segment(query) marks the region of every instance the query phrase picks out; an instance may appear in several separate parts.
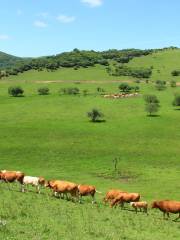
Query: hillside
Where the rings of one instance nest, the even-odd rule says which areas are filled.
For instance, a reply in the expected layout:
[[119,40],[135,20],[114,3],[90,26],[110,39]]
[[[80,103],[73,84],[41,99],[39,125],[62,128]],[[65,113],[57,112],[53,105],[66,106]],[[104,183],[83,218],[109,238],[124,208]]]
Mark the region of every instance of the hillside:
[[0,69],[4,70],[5,69],[14,67],[15,65],[20,63],[28,61],[27,60],[27,58],[22,58],[18,57],[2,52],[0,52]]
[[[107,71],[107,66],[103,65],[99,63],[92,66],[73,68],[75,67],[62,67],[51,71],[48,69],[42,69],[39,71],[33,69],[28,71],[26,71],[17,75],[12,75],[7,78],[7,80],[18,81],[105,81],[128,80],[132,80],[136,79],[132,76],[114,76],[110,75]],[[180,49],[164,49],[162,50],[157,50],[150,54],[143,56],[135,57],[128,62],[123,64],[123,66],[126,66],[131,69],[152,69],[152,74],[150,77],[151,80],[158,80],[156,79],[169,80],[174,79],[180,82],[180,77],[173,77],[171,74],[172,71],[180,68]],[[113,60],[109,60],[109,66],[112,67],[115,61]]]

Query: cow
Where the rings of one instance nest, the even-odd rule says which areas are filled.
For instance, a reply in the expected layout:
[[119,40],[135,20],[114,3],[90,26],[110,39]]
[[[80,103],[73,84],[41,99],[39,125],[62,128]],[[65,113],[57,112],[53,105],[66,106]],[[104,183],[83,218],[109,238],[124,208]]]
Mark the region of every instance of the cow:
[[151,206],[152,208],[156,208],[163,212],[164,219],[167,214],[168,219],[169,217],[169,213],[177,214],[178,212],[179,216],[174,220],[178,220],[180,217],[180,201],[166,200],[163,200],[159,201],[154,201]]
[[[0,171],[0,180],[6,183],[8,183],[19,182],[21,185],[21,187],[23,183],[23,179],[25,175],[23,172],[19,171],[11,171],[4,170]],[[22,188],[21,189],[22,191]]]
[[45,185],[45,186],[50,188],[52,189],[55,196],[58,196],[59,194],[60,198],[62,194],[67,196],[65,197],[68,199],[67,193],[68,194],[72,195],[71,196],[71,200],[73,196],[74,197],[79,198],[79,194],[78,185],[74,183],[66,181],[54,180],[50,180],[52,181],[48,181]]
[[120,193],[125,192],[123,190],[117,189],[112,189],[108,191],[105,196],[103,200],[105,204],[108,202],[110,202],[116,198],[119,194]]
[[23,192],[25,192],[25,185],[31,185],[36,187],[37,193],[40,193],[40,186],[44,186],[45,184],[45,179],[42,177],[38,177],[24,176],[23,180],[22,191]]
[[118,205],[116,204],[121,204],[121,208],[125,207],[124,206],[124,203],[137,202],[140,200],[140,194],[138,193],[134,193],[122,192],[118,194],[114,200],[112,200],[111,205],[111,207]]
[[148,207],[148,203],[144,201],[142,202],[130,202],[130,204],[135,210],[137,214],[137,210],[140,209],[140,212],[142,209],[145,213],[149,214],[147,213]]
[[97,191],[95,187],[90,185],[78,185],[79,197],[79,201],[81,204],[82,196],[86,196],[90,195],[92,198],[92,203],[93,205],[96,201],[95,200],[95,195],[96,191],[98,193],[102,193],[98,191]]

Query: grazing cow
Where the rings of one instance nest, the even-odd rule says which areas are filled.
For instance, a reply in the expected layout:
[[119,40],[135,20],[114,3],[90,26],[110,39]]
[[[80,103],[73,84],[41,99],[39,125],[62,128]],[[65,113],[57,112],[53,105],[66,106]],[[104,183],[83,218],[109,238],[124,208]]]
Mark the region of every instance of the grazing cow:
[[105,204],[106,203],[109,202],[115,199],[120,193],[125,192],[119,189],[111,189],[113,190],[109,190],[106,194],[106,195],[103,200]]
[[60,195],[61,198],[61,194],[66,195],[66,199],[67,198],[67,194],[70,194],[72,198],[73,197],[74,197],[78,198],[79,196],[78,185],[74,183],[65,181],[55,180],[51,180],[53,181],[48,181],[46,185],[44,186],[51,188],[53,191],[55,196],[58,195]]
[[163,212],[164,219],[165,218],[166,213],[169,219],[169,213],[173,213],[175,214],[179,213],[179,215],[175,220],[179,219],[180,217],[180,202],[178,201],[166,200],[163,200],[159,201],[154,201],[152,204],[152,208],[156,208]]
[[137,214],[137,210],[140,209],[140,212],[142,209],[145,213],[149,214],[147,213],[148,207],[148,203],[146,202],[130,202],[130,204],[135,210]]
[[96,201],[95,200],[95,195],[96,191],[98,193],[102,193],[98,191],[97,191],[95,187],[94,186],[86,185],[78,185],[79,197],[79,201],[81,204],[82,196],[86,196],[91,195],[92,199],[92,203],[93,205]]
[[140,198],[140,194],[139,193],[135,193],[121,192],[121,194],[120,192],[114,200],[113,199],[111,203],[111,207],[112,207],[118,204],[121,204],[121,207],[125,206],[124,205],[124,203],[137,202],[138,202]]
[[45,184],[45,179],[42,177],[38,177],[24,176],[23,181],[23,186],[22,191],[25,192],[25,185],[31,185],[36,187],[37,193],[40,193],[40,186],[44,186]]

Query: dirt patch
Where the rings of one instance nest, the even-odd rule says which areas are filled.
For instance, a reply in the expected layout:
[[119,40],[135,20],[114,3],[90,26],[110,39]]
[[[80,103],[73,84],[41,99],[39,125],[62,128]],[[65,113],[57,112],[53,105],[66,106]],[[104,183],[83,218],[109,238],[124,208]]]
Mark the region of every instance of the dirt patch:
[[56,80],[54,81],[35,81],[35,83],[43,83],[47,84],[52,83],[67,83],[82,84],[80,83],[87,84],[102,84],[117,83],[123,83],[121,82],[133,83],[133,81],[131,80],[125,80],[127,81],[119,80],[111,80],[105,81],[107,80],[102,81],[88,80],[71,81],[67,80]]
[[97,176],[96,177],[110,180],[114,180],[122,182],[134,182],[138,177],[138,176],[128,171],[119,171],[115,172],[114,171],[112,172],[97,173],[93,175]]

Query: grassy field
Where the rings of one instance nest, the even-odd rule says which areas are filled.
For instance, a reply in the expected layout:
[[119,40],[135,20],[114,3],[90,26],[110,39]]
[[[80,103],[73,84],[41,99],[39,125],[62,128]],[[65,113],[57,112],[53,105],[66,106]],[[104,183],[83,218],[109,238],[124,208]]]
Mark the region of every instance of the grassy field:
[[[96,67],[82,68],[76,70],[69,68],[63,68],[53,72],[48,72],[45,70],[41,72],[35,71],[28,71],[18,75],[19,76],[11,76],[8,78],[6,78],[6,81],[14,81],[29,82],[50,81],[63,81],[67,82],[76,81],[97,81],[102,82],[100,81],[106,82],[126,80],[135,80],[131,77],[127,77],[123,76],[118,77],[110,76],[106,71],[106,67],[99,65],[94,66]],[[173,70],[180,69],[180,49],[171,50],[171,49],[156,52],[150,55],[137,58],[135,58],[127,64],[130,67],[134,67],[138,68],[142,67],[146,67],[148,68],[153,67],[153,72],[151,80],[156,80],[158,79],[162,80],[169,81],[173,79],[179,81],[180,81],[180,77],[172,77],[171,73]]]
[[[51,94],[47,96],[37,96],[36,89],[43,84],[29,83],[36,78],[29,75],[28,79],[24,78],[28,83],[23,82],[19,83],[25,91],[25,97],[15,98],[7,96],[7,88],[12,84],[11,80],[0,82],[0,169],[22,170],[29,176],[43,176],[47,179],[64,179],[76,182],[95,185],[103,194],[97,196],[97,204],[92,206],[91,199],[87,197],[82,205],[54,198],[50,195],[50,191],[43,189],[40,195],[33,192],[25,193],[19,193],[19,186],[10,186],[11,191],[8,190],[8,186],[1,182],[0,187],[1,194],[0,201],[0,239],[7,240],[23,240],[30,239],[34,240],[83,239],[121,239],[132,240],[136,239],[145,240],[179,239],[180,223],[171,221],[175,216],[168,221],[163,220],[161,213],[155,210],[150,210],[148,217],[143,214],[135,214],[129,206],[127,210],[112,209],[102,204],[102,199],[107,190],[113,188],[118,188],[133,192],[141,192],[142,199],[149,201],[166,198],[180,200],[179,192],[180,184],[179,180],[180,168],[179,162],[180,150],[180,134],[179,111],[172,107],[173,96],[175,92],[180,92],[179,88],[168,88],[164,91],[158,92],[152,84],[140,84],[141,96],[134,98],[117,100],[105,99],[96,93],[97,84],[89,83],[80,84],[64,83],[45,84],[50,88]],[[144,102],[142,96],[146,93],[155,93],[160,100],[161,108],[157,117],[147,117],[144,108]],[[59,96],[57,92],[61,87],[75,86],[81,89],[88,89],[90,94],[86,96]],[[105,114],[105,123],[90,123],[86,115],[87,111],[91,110],[95,106]],[[100,83],[107,92],[118,92],[118,83]],[[119,157],[118,171],[114,173],[113,161],[114,157]],[[43,80],[39,76],[38,80]],[[72,78],[76,79],[73,74]]]

